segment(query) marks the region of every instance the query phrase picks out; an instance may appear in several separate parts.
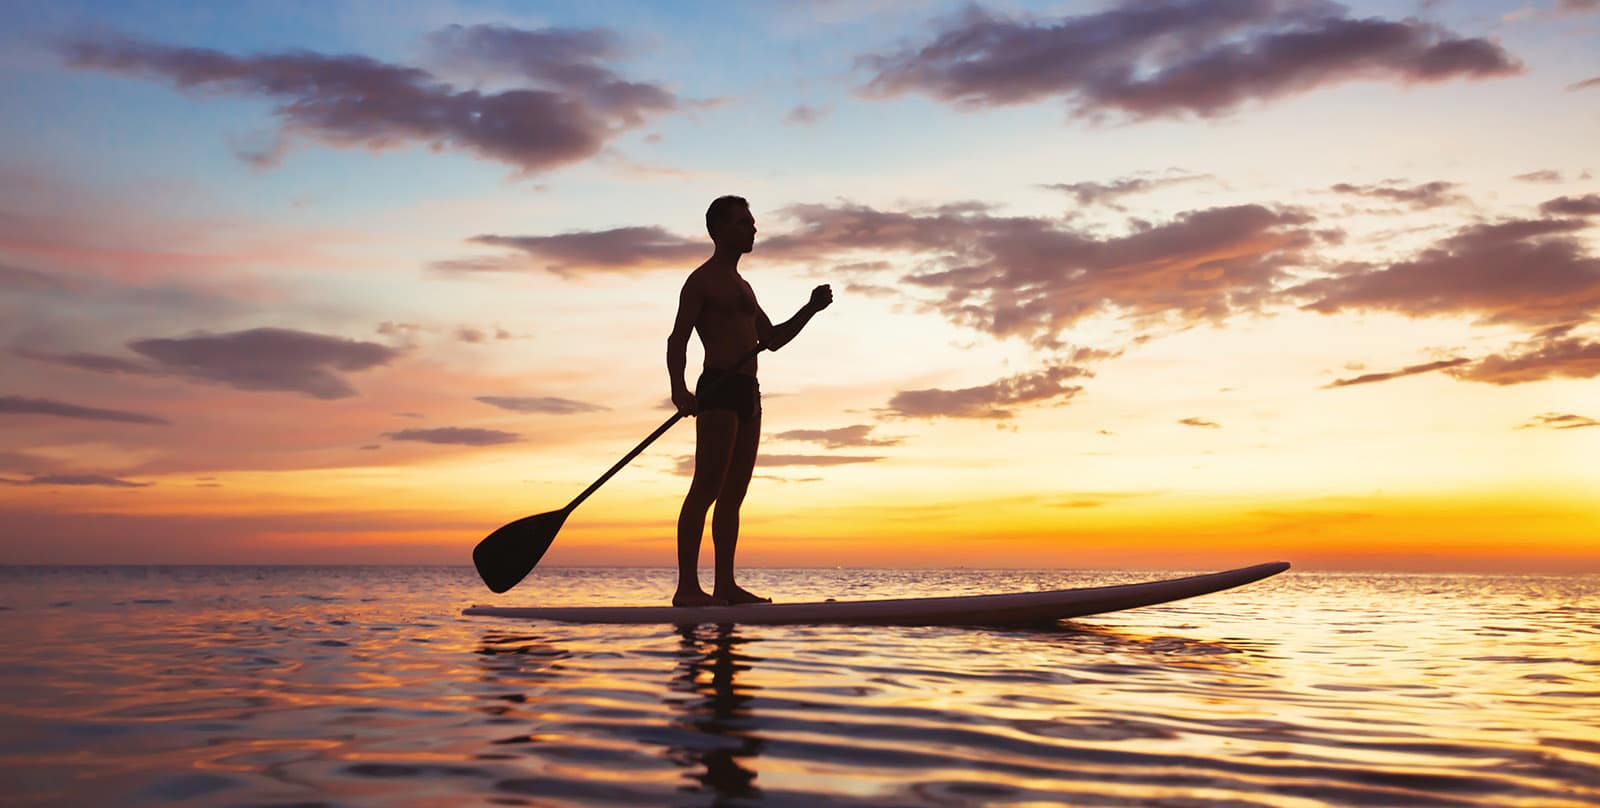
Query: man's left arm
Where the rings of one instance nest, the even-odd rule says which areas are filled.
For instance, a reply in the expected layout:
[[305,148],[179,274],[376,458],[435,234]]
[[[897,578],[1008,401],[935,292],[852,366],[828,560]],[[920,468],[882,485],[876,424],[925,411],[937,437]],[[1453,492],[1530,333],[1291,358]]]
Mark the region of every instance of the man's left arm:
[[828,307],[833,300],[830,285],[818,285],[812,292],[810,300],[790,319],[778,325],[773,325],[764,313],[758,308],[758,335],[766,349],[776,351],[794,338],[804,327],[815,314]]

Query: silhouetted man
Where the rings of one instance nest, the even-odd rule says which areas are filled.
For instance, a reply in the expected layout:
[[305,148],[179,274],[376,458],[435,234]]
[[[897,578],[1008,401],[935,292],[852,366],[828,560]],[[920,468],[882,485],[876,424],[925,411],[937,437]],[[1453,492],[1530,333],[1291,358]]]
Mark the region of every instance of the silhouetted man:
[[[771,602],[738,586],[734,578],[734,556],[739,527],[739,513],[754,467],[760,438],[761,412],[756,359],[734,365],[759,342],[774,351],[793,339],[813,315],[832,303],[830,286],[816,286],[808,303],[788,321],[774,327],[759,305],[751,287],[738,273],[739,258],[753,249],[756,224],[745,198],[727,195],[714,200],[706,211],[706,225],[714,245],[714,254],[689,275],[681,291],[676,320],[666,348],[673,403],[679,411],[697,417],[694,475],[677,524],[679,583],[672,603],[680,607]],[[715,502],[711,529],[715,554],[714,593],[705,594],[696,575],[706,511]],[[698,332],[704,351],[704,370],[692,394],[685,383],[686,349],[690,331]]]

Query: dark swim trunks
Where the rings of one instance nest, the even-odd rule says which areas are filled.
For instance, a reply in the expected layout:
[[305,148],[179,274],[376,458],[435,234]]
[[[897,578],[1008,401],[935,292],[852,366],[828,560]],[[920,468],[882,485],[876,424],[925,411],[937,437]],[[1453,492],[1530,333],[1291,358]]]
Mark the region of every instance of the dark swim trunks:
[[720,370],[706,369],[697,382],[695,393],[698,411],[725,409],[733,410],[741,421],[747,422],[758,418],[761,412],[759,384],[756,378],[747,374]]

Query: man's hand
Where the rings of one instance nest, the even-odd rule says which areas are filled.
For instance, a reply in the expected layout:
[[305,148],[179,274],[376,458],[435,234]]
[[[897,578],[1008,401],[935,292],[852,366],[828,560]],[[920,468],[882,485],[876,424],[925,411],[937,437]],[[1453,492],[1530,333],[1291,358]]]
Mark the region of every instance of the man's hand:
[[812,291],[808,307],[815,312],[819,312],[828,307],[832,302],[833,298],[831,288],[827,283],[816,287]]
[[681,415],[690,416],[695,416],[697,413],[697,403],[695,395],[686,389],[674,390],[672,394],[672,402]]

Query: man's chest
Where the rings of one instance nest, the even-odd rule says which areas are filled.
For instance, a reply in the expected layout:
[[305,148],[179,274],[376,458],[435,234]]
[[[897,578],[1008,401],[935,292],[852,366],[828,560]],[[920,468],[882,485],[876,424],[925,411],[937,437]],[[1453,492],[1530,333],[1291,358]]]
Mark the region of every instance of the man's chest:
[[742,282],[710,285],[705,291],[705,300],[707,310],[723,316],[753,316],[756,310],[756,303],[753,291],[748,284]]

